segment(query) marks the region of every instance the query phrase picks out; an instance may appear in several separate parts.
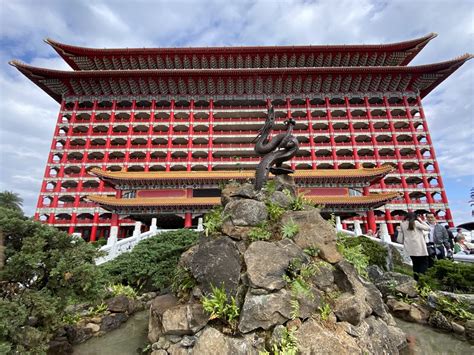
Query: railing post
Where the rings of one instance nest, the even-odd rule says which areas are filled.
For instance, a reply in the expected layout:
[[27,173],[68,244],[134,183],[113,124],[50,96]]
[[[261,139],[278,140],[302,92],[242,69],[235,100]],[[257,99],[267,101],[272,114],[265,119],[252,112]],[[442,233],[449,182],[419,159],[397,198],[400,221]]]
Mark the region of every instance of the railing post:
[[152,218],[151,222],[150,231],[151,232],[156,233],[157,231],[157,218]]
[[362,231],[361,229],[360,222],[359,220],[355,220],[354,223],[354,230],[355,236],[359,236],[362,235]]
[[203,219],[201,216],[199,219],[198,217],[198,222],[197,231],[200,232],[204,230],[203,223]]
[[335,225],[336,231],[341,231],[343,228],[341,221],[341,220],[340,216],[336,216],[335,219]]
[[118,233],[119,227],[117,226],[111,226],[109,238],[107,240],[107,245],[111,247],[110,250],[109,255],[112,260],[115,257],[116,253],[116,245],[118,238]]
[[392,241],[388,232],[387,224],[385,222],[381,222],[383,223],[380,223],[380,238],[383,243],[388,243]]
[[141,225],[142,223],[138,221],[135,222],[135,227],[133,233],[133,237],[136,237],[138,239],[140,238],[141,232]]

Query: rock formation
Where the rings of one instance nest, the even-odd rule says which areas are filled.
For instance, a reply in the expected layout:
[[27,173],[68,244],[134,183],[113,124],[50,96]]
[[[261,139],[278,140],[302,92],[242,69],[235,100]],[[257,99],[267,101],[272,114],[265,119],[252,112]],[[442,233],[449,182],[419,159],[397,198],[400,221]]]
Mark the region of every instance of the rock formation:
[[[295,188],[286,176],[275,182],[276,188],[253,192],[253,185],[229,186],[222,191],[223,223],[219,233],[201,238],[200,242],[182,255],[180,265],[196,283],[181,300],[169,294],[157,297],[150,306],[149,340],[152,344],[152,354],[257,354],[268,351],[298,349],[298,353],[309,354],[397,353],[406,346],[406,335],[396,326],[377,288],[371,283],[361,278],[353,266],[342,258],[336,249],[336,230],[321,217],[317,208],[306,206],[300,211],[292,210]],[[210,314],[203,306],[216,292],[217,287],[225,293],[224,301],[228,306],[223,313]],[[282,227],[291,223],[295,232],[289,237],[283,238]],[[270,210],[276,206],[284,213],[271,220]],[[239,317],[226,317],[236,310]]]

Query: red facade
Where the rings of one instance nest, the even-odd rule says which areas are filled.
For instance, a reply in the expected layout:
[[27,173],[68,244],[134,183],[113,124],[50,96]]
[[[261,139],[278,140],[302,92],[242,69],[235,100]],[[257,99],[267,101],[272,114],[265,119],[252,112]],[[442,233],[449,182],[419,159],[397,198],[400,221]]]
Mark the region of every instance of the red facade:
[[[387,222],[390,232],[408,210],[432,212],[452,226],[452,219],[421,99],[472,56],[468,55],[446,62],[421,66],[406,65],[434,35],[419,39],[396,44],[376,46],[237,47],[233,48],[135,49],[99,50],[68,46],[48,41],[75,70],[70,72],[36,68],[17,62],[11,63],[61,104],[35,217],[71,232],[79,232],[93,240],[106,235],[113,220],[111,213],[84,199],[89,194],[113,195],[116,191],[88,172],[94,168],[112,171],[208,171],[254,169],[260,159],[254,154],[252,141],[266,116],[268,105],[273,104],[280,123],[273,134],[284,128],[282,121],[292,116],[297,122],[294,133],[300,142],[300,152],[291,162],[292,169],[350,169],[391,164],[397,170],[363,192],[403,192],[403,197],[360,217],[371,230],[382,221]],[[133,226],[133,220],[120,220],[121,226]]]

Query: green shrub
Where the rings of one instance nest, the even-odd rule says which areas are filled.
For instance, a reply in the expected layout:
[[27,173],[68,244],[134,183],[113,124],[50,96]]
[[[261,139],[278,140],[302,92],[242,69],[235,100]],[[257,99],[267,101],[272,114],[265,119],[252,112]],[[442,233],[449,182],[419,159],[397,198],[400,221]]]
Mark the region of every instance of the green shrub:
[[264,240],[268,240],[271,238],[272,234],[267,223],[261,223],[260,225],[253,228],[252,228],[248,234],[249,239],[252,241]]
[[197,285],[196,281],[192,275],[191,275],[190,271],[183,267],[178,266],[175,270],[173,277],[171,286],[173,291],[179,298],[183,298],[188,295],[191,290]]
[[266,205],[270,221],[277,221],[282,215],[285,211],[286,210],[278,205],[278,204],[270,202],[267,202]]
[[424,275],[420,275],[420,283],[428,286],[434,290],[439,290],[451,292],[467,293],[474,294],[474,265],[470,263],[456,263],[449,260],[438,260]]
[[282,236],[285,238],[293,239],[299,231],[299,227],[291,218],[289,221],[282,226],[281,231]]
[[0,207],[0,229],[3,234],[5,243],[5,265],[0,271],[0,353],[9,348],[8,352],[14,354],[40,354],[46,352],[49,341],[54,333],[63,323],[63,318],[66,314],[65,310],[68,304],[100,299],[106,293],[101,272],[95,264],[95,258],[99,255],[93,246],[54,228],[25,218],[21,212]]
[[388,253],[385,247],[374,241],[373,241],[366,237],[342,237],[340,235],[337,242],[347,248],[351,248],[360,245],[361,247],[361,251],[366,257],[367,255],[369,265],[376,265],[386,270],[387,266],[386,264],[386,260]]
[[329,316],[331,313],[331,308],[329,304],[327,303],[323,303],[319,308],[318,306],[319,313],[320,311],[321,320],[324,321],[328,320]]
[[348,262],[354,265],[355,268],[359,274],[364,277],[368,277],[367,270],[368,265],[369,267],[369,259],[363,252],[363,248],[361,244],[351,247],[345,246],[342,242],[338,242],[337,246],[339,251]]
[[112,295],[115,296],[123,295],[127,297],[132,299],[136,299],[137,298],[137,294],[135,290],[130,286],[126,286],[121,284],[113,284],[108,287],[108,288]]
[[223,214],[223,207],[221,206],[216,206],[204,216],[204,223],[203,223],[205,235],[208,236],[218,232],[221,229],[222,225],[226,218]]
[[259,355],[271,355],[269,354],[278,355],[298,355],[298,343],[297,339],[295,335],[295,330],[293,329],[289,330],[285,328],[280,341],[278,344],[273,344],[271,351],[267,351],[267,350],[259,352]]
[[300,211],[304,209],[304,207],[308,206],[312,206],[314,205],[311,201],[306,198],[305,198],[304,194],[300,193],[295,197],[290,206],[290,209],[294,211]]
[[210,320],[215,319],[220,319],[229,323],[230,325],[234,326],[236,325],[236,321],[239,315],[240,311],[237,305],[234,297],[230,297],[230,301],[226,293],[224,285],[223,284],[221,288],[211,285],[212,291],[211,295],[208,297],[203,297],[202,302],[204,310],[210,314]]
[[162,291],[170,287],[171,285],[176,266],[182,253],[197,242],[199,234],[191,230],[183,229],[181,230],[164,232],[154,237],[144,240],[137,244],[131,252],[122,254],[113,260],[101,265],[102,269],[108,277],[109,281],[113,283],[119,283],[133,287],[136,290],[141,290],[145,291],[158,290]]

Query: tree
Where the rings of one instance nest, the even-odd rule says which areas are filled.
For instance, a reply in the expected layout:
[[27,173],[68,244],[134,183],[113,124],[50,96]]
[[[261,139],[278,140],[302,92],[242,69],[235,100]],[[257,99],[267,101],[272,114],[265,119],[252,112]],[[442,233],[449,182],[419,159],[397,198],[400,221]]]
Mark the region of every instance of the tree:
[[23,200],[19,195],[19,194],[9,191],[2,191],[4,192],[0,192],[0,207],[8,208],[13,210],[22,211]]
[[0,230],[5,236],[6,258],[4,267],[0,272],[0,353],[45,353],[50,339],[54,332],[61,324],[67,304],[100,299],[104,289],[102,274],[94,262],[97,255],[96,249],[79,238],[70,237],[67,233],[61,232],[54,228],[26,218],[18,211],[0,207]]

